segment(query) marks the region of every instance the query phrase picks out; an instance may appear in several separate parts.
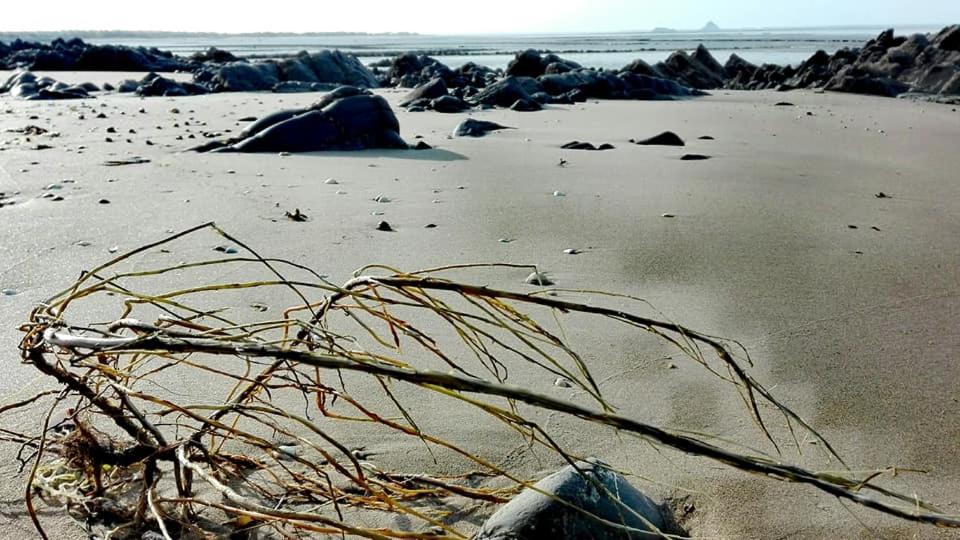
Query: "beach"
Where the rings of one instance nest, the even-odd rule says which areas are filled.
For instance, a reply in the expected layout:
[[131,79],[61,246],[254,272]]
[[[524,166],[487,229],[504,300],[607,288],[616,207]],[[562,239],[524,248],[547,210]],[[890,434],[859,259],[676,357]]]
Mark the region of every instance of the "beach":
[[[184,152],[206,131],[228,135],[244,128],[240,118],[313,103],[321,94],[231,93],[172,98],[108,94],[82,101],[28,102],[0,96],[0,191],[14,203],[0,208],[5,240],[0,249],[0,345],[5,363],[0,390],[7,403],[50,386],[17,356],[20,326],[32,308],[111,256],[210,220],[265,254],[309,265],[340,284],[356,269],[373,262],[409,270],[457,263],[500,262],[537,264],[564,289],[602,290],[643,297],[673,322],[743,343],[755,363],[751,373],[826,436],[853,471],[898,467],[928,472],[900,474],[888,484],[919,495],[949,515],[959,513],[960,468],[954,458],[960,434],[960,371],[953,354],[960,349],[960,253],[959,114],[955,106],[827,92],[712,91],[710,96],[674,101],[602,101],[550,106],[535,114],[496,109],[454,114],[408,112],[398,106],[407,90],[378,89],[396,112],[405,141],[425,140],[432,151],[376,150],[295,154],[201,154]],[[656,452],[599,429],[584,430],[572,419],[545,417],[559,443],[653,482],[634,481],[655,499],[687,497],[692,509],[684,526],[696,538],[953,538],[955,533],[899,522],[807,488],[749,475],[707,460]],[[581,352],[619,412],[659,426],[707,433],[771,450],[746,416],[727,414],[742,406],[735,392],[720,392],[695,364],[661,354],[601,320],[574,331]],[[22,509],[24,474],[16,475],[15,446],[4,445],[1,527],[10,534],[35,535]],[[466,439],[495,461],[510,460],[517,441],[506,432],[453,422],[436,426],[444,436]],[[371,439],[378,459],[398,469],[428,467],[413,443]],[[465,281],[528,293],[523,269],[464,272]],[[451,138],[452,129],[468,115],[514,128],[478,138]],[[799,449],[783,448],[783,460],[816,468],[826,463],[816,445],[805,439]],[[77,530],[61,512],[44,508],[40,516],[54,538],[77,538]],[[686,147],[639,146],[628,143],[669,130],[684,138]],[[512,465],[535,479],[555,469],[559,461],[523,458]],[[174,261],[206,256],[217,243],[213,239],[162,255]],[[120,81],[126,74],[60,73],[58,81]],[[559,148],[571,140],[613,144],[614,149],[597,153]],[[61,134],[31,138],[8,131],[32,124]],[[461,525],[470,533],[494,507],[477,507]],[[103,161],[144,157],[146,163],[105,168]],[[563,397],[551,381],[518,381]],[[184,381],[184,392],[203,396],[203,381]],[[303,223],[283,217],[296,208],[310,218]],[[689,153],[708,155],[708,161],[681,161]],[[3,418],[14,425],[36,411]],[[384,219],[395,232],[375,230]]]

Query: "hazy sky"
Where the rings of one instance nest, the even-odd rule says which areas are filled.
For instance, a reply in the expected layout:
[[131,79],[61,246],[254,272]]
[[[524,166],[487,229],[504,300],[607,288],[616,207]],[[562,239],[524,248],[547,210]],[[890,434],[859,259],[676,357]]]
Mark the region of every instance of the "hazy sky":
[[960,0],[793,0],[778,2],[771,0],[559,0],[536,1],[526,0],[187,0],[2,0],[0,31],[53,30],[93,30],[110,29],[239,32],[264,31],[338,31],[450,33],[539,32],[640,30],[654,27],[699,28],[710,19],[725,28],[772,26],[940,24],[960,23]]

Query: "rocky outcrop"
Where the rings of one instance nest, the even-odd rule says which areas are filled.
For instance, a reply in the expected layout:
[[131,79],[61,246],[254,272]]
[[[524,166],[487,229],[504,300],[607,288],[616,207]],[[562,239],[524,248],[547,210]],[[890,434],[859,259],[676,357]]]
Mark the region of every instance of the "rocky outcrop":
[[90,97],[90,92],[94,92],[99,90],[93,83],[85,83],[78,85],[70,85],[55,80],[49,77],[40,77],[29,71],[21,71],[10,76],[0,87],[0,94],[8,93],[12,97],[28,100],[42,100],[81,99]]
[[191,63],[168,52],[152,48],[109,45],[92,45],[76,38],[71,40],[56,39],[48,44],[15,40],[8,44],[0,44],[0,69],[20,69],[56,71],[171,71],[191,69]]
[[475,536],[475,540],[527,540],[548,539],[635,540],[661,538],[668,534],[682,533],[675,524],[672,516],[646,495],[628,483],[626,479],[597,460],[580,461],[575,466],[568,466],[538,482],[533,489],[526,489],[490,517]]
[[382,86],[409,88],[420,86],[434,79],[440,78],[450,87],[460,87],[466,84],[461,75],[430,56],[407,53],[393,59],[386,73],[379,78]]
[[206,87],[212,92],[271,90],[281,82],[321,83],[325,84],[348,85],[369,88],[377,87],[379,83],[373,73],[354,56],[340,51],[324,50],[316,53],[301,52],[294,57],[280,60],[268,60],[256,62],[236,61],[218,65],[207,65],[195,72],[195,82]]
[[237,138],[205,145],[194,150],[200,151],[269,152],[305,152],[339,150],[359,150],[375,148],[409,149],[399,134],[399,122],[385,99],[357,87],[344,86],[335,90],[308,108],[282,111],[264,117],[247,126]]
[[583,67],[576,63],[563,59],[554,54],[541,55],[541,53],[532,49],[518,53],[515,57],[509,64],[506,71],[506,75],[518,77],[530,77],[535,78],[548,73],[552,74],[568,72]]
[[960,91],[960,24],[946,28],[934,35],[895,36],[893,30],[886,30],[859,49],[842,49],[832,55],[820,50],[796,68],[765,65],[755,69],[741,59],[732,57],[725,67],[731,76],[726,83],[727,88],[751,90],[773,88],[785,90],[796,88],[821,88],[833,91],[871,94],[891,97],[910,92],[939,96],[957,95]]

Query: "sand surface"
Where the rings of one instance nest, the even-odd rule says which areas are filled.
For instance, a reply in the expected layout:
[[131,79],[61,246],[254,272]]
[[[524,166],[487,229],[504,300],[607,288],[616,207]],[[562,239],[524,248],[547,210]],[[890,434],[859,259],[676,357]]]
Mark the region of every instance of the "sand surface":
[[[173,99],[110,95],[79,102],[29,102],[0,98],[0,192],[13,193],[14,204],[0,209],[0,287],[17,293],[0,297],[0,394],[7,403],[47,384],[18,361],[18,327],[33,306],[108,257],[110,248],[128,249],[211,219],[265,253],[308,264],[340,283],[363,264],[378,262],[409,270],[458,262],[519,262],[539,264],[563,287],[607,290],[644,297],[676,322],[745,343],[757,365],[753,374],[827,436],[854,469],[902,466],[931,471],[925,476],[902,476],[890,484],[941,503],[944,511],[960,515],[960,466],[955,458],[960,434],[960,330],[960,114],[949,106],[858,96],[808,93],[718,92],[708,98],[679,102],[593,102],[532,113],[486,110],[472,115],[518,128],[479,139],[451,139],[447,136],[465,114],[410,113],[396,109],[405,139],[421,135],[436,150],[313,154],[289,156],[179,153],[211,132],[240,131],[237,119],[313,102],[319,95],[225,94]],[[636,483],[656,498],[688,493],[696,507],[688,525],[696,538],[948,538],[952,533],[911,526],[846,506],[811,489],[749,476],[707,461],[651,452],[643,445],[556,419],[547,419],[563,445],[664,484]],[[676,369],[624,329],[594,323],[575,332],[606,393],[622,412],[659,425],[708,432],[763,446],[750,422],[724,416],[740,406],[734,393],[721,391],[693,365],[679,361]],[[0,528],[13,534],[33,535],[19,502],[23,489],[11,447],[3,446]],[[478,449],[507,460],[517,441],[492,429],[474,438]],[[370,441],[385,462],[418,464],[415,444]],[[484,284],[525,291],[525,270],[468,275]],[[631,146],[626,140],[651,136],[672,129],[689,143],[683,148]],[[56,511],[43,511],[45,523],[62,538],[80,537]],[[61,134],[27,141],[5,130],[36,124]],[[570,140],[614,144],[617,149],[601,152],[560,150]],[[170,254],[177,261],[208,255],[216,240]],[[553,469],[556,461],[513,463],[534,477]],[[439,425],[446,435],[470,438],[472,425]],[[783,459],[816,466],[812,444],[802,458],[788,448]],[[103,160],[146,157],[151,163],[110,168]],[[282,213],[297,207],[312,218],[303,224],[286,221]],[[50,183],[61,183],[62,202],[39,198]],[[711,155],[708,161],[681,162],[684,152]],[[393,224],[395,234],[373,230],[381,218]],[[529,381],[546,391],[565,395],[549,381]],[[106,127],[116,127],[115,143],[104,143]],[[381,91],[395,105],[405,92]],[[189,128],[197,140],[175,140]],[[372,201],[380,194],[393,199],[387,205]],[[75,78],[102,83],[107,76]],[[38,141],[55,148],[32,150]],[[773,106],[784,99],[797,106]]]

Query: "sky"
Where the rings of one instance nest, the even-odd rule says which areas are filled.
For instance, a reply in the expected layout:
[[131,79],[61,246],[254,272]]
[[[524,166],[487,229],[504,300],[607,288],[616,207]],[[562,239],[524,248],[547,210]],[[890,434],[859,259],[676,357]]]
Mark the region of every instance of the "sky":
[[318,32],[339,31],[439,33],[443,34],[585,32],[642,30],[660,27],[695,29],[712,20],[724,28],[849,25],[945,25],[960,22],[960,0],[774,0],[550,0],[544,1],[522,0],[231,0],[4,0],[0,16],[0,32],[54,30],[145,30],[235,32]]

